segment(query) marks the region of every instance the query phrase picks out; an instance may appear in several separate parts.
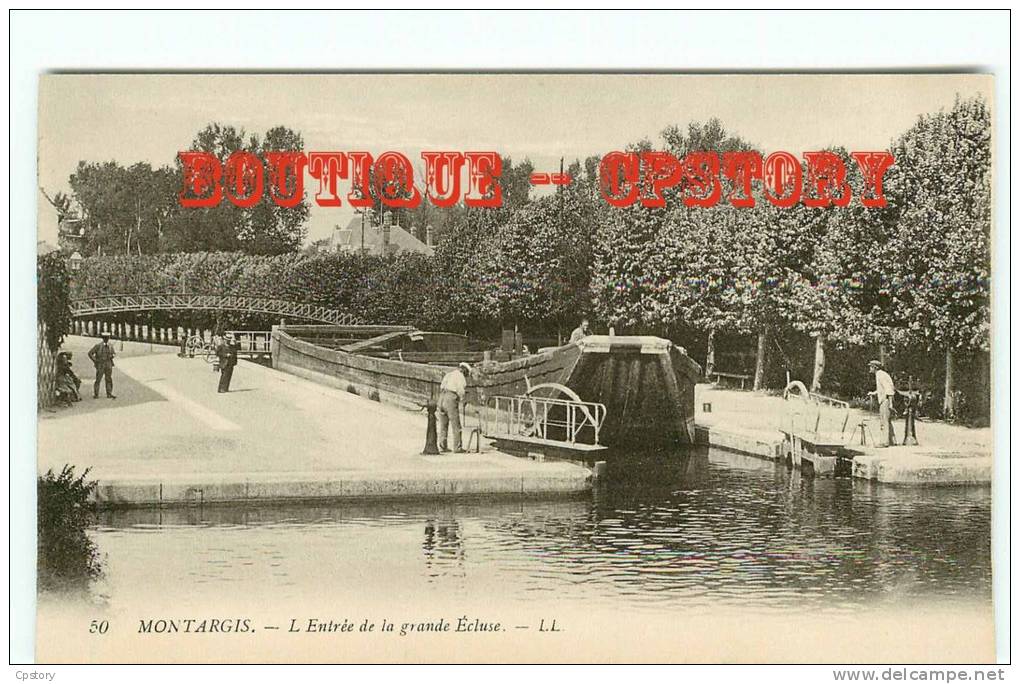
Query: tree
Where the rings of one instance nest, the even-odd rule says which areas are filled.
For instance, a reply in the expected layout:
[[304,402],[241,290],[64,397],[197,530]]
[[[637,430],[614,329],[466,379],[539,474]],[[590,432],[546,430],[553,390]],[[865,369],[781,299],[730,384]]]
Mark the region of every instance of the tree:
[[961,350],[988,350],[990,326],[991,136],[990,110],[982,97],[957,99],[951,110],[923,116],[892,146],[896,162],[889,172],[886,191],[902,208],[890,254],[887,286],[895,302],[895,312],[909,340],[945,351],[944,413],[948,417],[955,415],[954,354]]
[[659,268],[667,277],[666,286],[667,307],[665,313],[664,324],[684,323],[707,331],[705,375],[711,377],[715,364],[716,334],[738,331],[736,310],[733,305],[733,288],[737,275],[737,252],[724,248],[731,243],[737,225],[734,219],[738,216],[725,207],[716,207],[709,209],[691,209],[677,206],[671,213],[661,239],[661,252],[665,257]]
[[[238,208],[225,198],[215,207],[182,209],[174,225],[171,240],[172,248],[179,251],[230,251],[239,249],[252,254],[277,254],[296,251],[305,237],[305,223],[308,217],[309,209],[306,193],[296,207],[290,208],[281,207],[274,202],[268,190],[270,176],[269,167],[263,169],[264,191],[260,201],[250,208]],[[232,126],[212,123],[197,134],[190,149],[212,153],[223,163],[235,152],[247,151],[264,160],[264,153],[271,151],[304,151],[303,136],[289,128],[278,126],[271,129],[261,138]],[[286,179],[285,195],[293,190],[295,179],[291,176]],[[181,163],[177,160],[177,179],[181,178]]]
[[482,287],[484,312],[488,317],[516,325],[525,322],[541,326],[555,326],[558,331],[590,306],[589,285],[591,261],[591,209],[583,192],[564,189],[555,195],[547,196],[505,212],[506,218],[483,244],[477,256],[475,276]]
[[[612,297],[620,304],[627,296],[632,300],[622,308],[631,310],[631,320],[640,318],[646,326],[666,326],[689,325],[707,331],[706,374],[714,369],[716,334],[725,331],[742,332],[741,302],[736,285],[739,281],[738,257],[747,257],[733,243],[743,235],[741,222],[748,213],[736,211],[724,203],[710,209],[686,207],[683,202],[684,186],[678,185],[664,191],[666,206],[663,210],[631,207],[608,223],[611,245],[604,246],[604,251],[616,263],[617,281]],[[724,152],[751,149],[750,143],[729,133],[717,118],[705,123],[691,122],[685,130],[676,125],[667,127],[661,133],[666,151],[678,158],[697,151]],[[639,153],[653,150],[651,141],[644,139],[627,147],[628,151]],[[589,162],[585,165],[589,175],[596,173],[597,166]]]
[[483,288],[480,278],[482,251],[489,249],[486,244],[492,241],[500,225],[507,221],[509,212],[504,209],[464,208],[449,221],[435,251],[435,281],[434,288],[439,300],[436,308],[438,320],[442,322],[441,329],[458,330],[485,327],[487,307],[484,302]]
[[[736,252],[729,248],[740,229],[731,207],[720,205],[711,209],[689,209],[683,205],[681,185],[669,190],[667,201],[670,208],[671,233],[669,251],[682,267],[670,291],[673,317],[707,331],[705,375],[709,378],[714,370],[716,338],[718,332],[739,330],[738,317],[733,306],[736,300],[734,287],[738,280]],[[680,160],[692,152],[714,152],[721,153],[750,150],[754,147],[739,136],[729,133],[720,120],[714,117],[705,122],[689,122],[685,133],[678,125],[672,125],[663,130],[662,137],[668,151]],[[764,355],[760,355],[758,367],[763,369]],[[724,195],[732,190],[726,185]]]
[[532,186],[530,179],[531,175],[534,171],[534,167],[531,161],[527,158],[515,166],[512,157],[506,156],[502,158],[502,172],[500,178],[500,182],[502,189],[503,206],[509,209],[519,208],[527,204],[530,200],[530,193]]
[[659,208],[647,208],[637,203],[625,208],[605,207],[599,219],[599,228],[593,240],[593,264],[591,287],[596,315],[610,325],[633,329],[655,324],[662,320],[662,311],[665,305],[662,286],[671,280],[674,254],[664,252],[657,243],[660,230],[666,221],[666,210]]
[[[181,209],[177,198],[182,186],[182,168],[179,158],[174,167],[152,168],[149,164],[139,163],[126,168],[115,162],[96,163],[81,161],[69,180],[72,192],[86,222],[86,251],[95,254],[150,253],[164,251],[243,251],[259,254],[273,254],[296,251],[304,238],[309,206],[305,197],[293,208],[280,207],[272,199],[268,190],[269,168],[264,168],[264,190],[261,200],[251,208],[238,208],[225,198],[215,207]],[[300,134],[281,126],[270,129],[261,139],[230,126],[213,123],[198,133],[192,143],[192,149],[212,153],[223,163],[234,152],[249,151],[263,159],[267,151],[303,151],[303,141]],[[70,203],[58,197],[50,201],[59,210],[70,211]],[[292,174],[286,178],[286,191],[293,191],[296,180]]]
[[753,383],[753,390],[762,390],[769,348],[776,330],[785,319],[789,302],[791,276],[797,266],[803,264],[809,244],[802,232],[803,222],[796,214],[796,208],[780,209],[759,198],[754,207],[739,209],[727,206],[724,213],[732,230],[723,248],[733,250],[736,268],[733,286],[726,294],[727,305],[734,313],[738,329],[757,336],[756,360]]
[[42,187],[40,190],[47,201],[56,211],[58,215],[58,219],[62,220],[73,215],[73,201],[71,197],[62,192],[56,192],[52,198]]
[[[263,195],[262,200],[251,209],[239,233],[242,250],[254,254],[274,254],[297,251],[304,239],[306,232],[304,225],[309,217],[309,205],[305,196],[295,207],[282,207],[272,200],[268,191],[269,169],[266,168],[267,191]],[[267,131],[258,147],[257,157],[264,159],[267,152],[291,151],[299,152],[304,150],[303,137],[298,133],[281,125]],[[292,174],[284,179],[284,196],[290,196],[295,190],[296,179]]]
[[753,146],[739,136],[730,134],[720,120],[714,117],[703,123],[693,121],[688,125],[686,136],[678,125],[672,125],[663,130],[662,137],[670,153],[682,160],[688,153],[706,151],[719,153],[752,150]]
[[[86,250],[92,253],[120,254],[125,253],[150,253],[164,249],[164,234],[179,210],[175,195],[180,186],[179,177],[170,167],[153,169],[148,163],[138,163],[126,168],[115,162],[89,163],[82,161],[68,181],[86,224]],[[70,203],[65,203],[65,209],[70,210]]]
[[[854,198],[848,206],[800,211],[802,216],[816,215],[822,223],[817,230],[810,233],[817,238],[808,261],[800,268],[791,281],[790,322],[794,328],[813,337],[815,341],[815,359],[811,387],[813,392],[821,390],[826,364],[826,342],[830,340],[856,346],[895,344],[899,338],[892,298],[881,275],[890,263],[890,243],[895,236],[900,207],[892,203],[883,208],[864,207]],[[859,198],[864,190],[863,180],[855,173],[847,179],[853,197]],[[851,168],[855,163],[844,149],[831,149]]]

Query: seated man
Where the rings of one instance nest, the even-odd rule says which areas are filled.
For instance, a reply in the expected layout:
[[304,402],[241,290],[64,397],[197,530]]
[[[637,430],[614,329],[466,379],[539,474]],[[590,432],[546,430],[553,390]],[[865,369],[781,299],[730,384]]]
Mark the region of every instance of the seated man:
[[80,380],[74,372],[72,366],[72,353],[65,351],[58,354],[56,360],[56,368],[55,391],[57,400],[69,404],[81,400],[79,389],[81,384]]

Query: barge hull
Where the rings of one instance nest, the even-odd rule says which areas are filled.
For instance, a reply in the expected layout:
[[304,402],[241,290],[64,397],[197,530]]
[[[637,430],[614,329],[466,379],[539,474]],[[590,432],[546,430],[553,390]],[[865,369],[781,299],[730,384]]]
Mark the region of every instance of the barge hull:
[[[556,383],[572,389],[582,400],[605,404],[608,411],[600,442],[608,446],[642,446],[685,445],[694,444],[694,388],[702,369],[679,348],[663,338],[639,336],[588,336],[581,341],[505,362],[489,362],[475,365],[465,398],[468,412],[474,414],[493,396],[520,396],[539,384]],[[436,401],[441,381],[449,367],[348,352],[309,341],[324,339],[328,326],[274,326],[272,338],[273,367],[371,399],[415,409]],[[350,328],[339,329],[334,338],[350,333]]]

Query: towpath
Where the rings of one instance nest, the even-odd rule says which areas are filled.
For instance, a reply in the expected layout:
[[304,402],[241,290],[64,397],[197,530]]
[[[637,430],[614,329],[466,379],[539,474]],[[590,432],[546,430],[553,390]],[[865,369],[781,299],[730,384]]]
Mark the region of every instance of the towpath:
[[531,493],[587,489],[589,470],[566,463],[539,463],[486,449],[479,453],[421,456],[426,429],[426,416],[378,403],[244,361],[236,367],[230,394],[216,393],[218,376],[202,358],[180,359],[172,348],[124,342],[114,373],[116,399],[91,398],[93,371],[85,353],[95,340],[69,336],[63,348],[74,351],[75,367],[82,380],[83,400],[71,408],[39,413],[39,470],[59,469],[66,463],[92,468],[90,476],[100,481],[99,499],[113,503],[160,503],[386,495],[425,495],[459,493]]

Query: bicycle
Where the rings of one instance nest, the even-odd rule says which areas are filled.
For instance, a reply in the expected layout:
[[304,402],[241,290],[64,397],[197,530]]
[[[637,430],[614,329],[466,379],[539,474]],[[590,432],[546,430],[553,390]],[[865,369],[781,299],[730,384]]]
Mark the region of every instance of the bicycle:
[[197,355],[201,356],[207,363],[213,363],[218,361],[215,347],[211,342],[207,342],[198,335],[190,335],[185,342],[185,354],[187,358],[193,358]]

